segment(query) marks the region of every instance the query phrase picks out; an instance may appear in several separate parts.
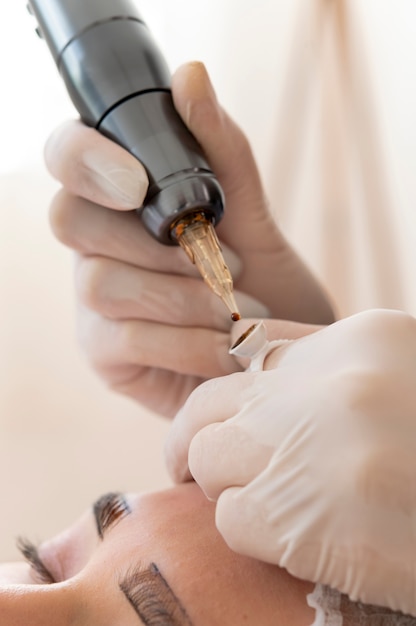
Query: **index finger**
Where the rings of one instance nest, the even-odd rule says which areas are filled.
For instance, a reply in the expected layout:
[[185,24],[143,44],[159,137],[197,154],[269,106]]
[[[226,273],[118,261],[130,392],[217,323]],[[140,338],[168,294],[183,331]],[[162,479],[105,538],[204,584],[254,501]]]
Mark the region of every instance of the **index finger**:
[[56,129],[47,141],[44,152],[46,165],[53,177],[60,181],[69,192],[106,207],[121,210],[130,210],[141,206],[145,197],[148,186],[148,178],[144,167],[137,159],[119,145],[105,137],[93,128],[89,128],[79,121],[71,121],[65,123]]
[[192,392],[182,408],[175,417],[165,445],[165,457],[167,468],[173,480],[178,483],[187,481],[192,479],[188,465],[188,452],[192,439],[201,429],[210,424],[223,422],[237,413],[241,407],[241,397],[248,385],[248,377],[253,377],[252,373],[239,372],[210,380],[203,383]]

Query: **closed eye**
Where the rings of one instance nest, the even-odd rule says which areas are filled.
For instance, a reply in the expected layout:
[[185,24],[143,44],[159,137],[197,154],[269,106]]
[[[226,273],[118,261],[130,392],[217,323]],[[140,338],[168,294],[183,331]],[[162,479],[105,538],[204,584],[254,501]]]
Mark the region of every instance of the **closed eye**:
[[57,582],[42,560],[39,555],[38,548],[33,543],[26,539],[19,537],[16,544],[18,549],[26,560],[30,565],[35,577],[36,581],[41,584],[52,584]]

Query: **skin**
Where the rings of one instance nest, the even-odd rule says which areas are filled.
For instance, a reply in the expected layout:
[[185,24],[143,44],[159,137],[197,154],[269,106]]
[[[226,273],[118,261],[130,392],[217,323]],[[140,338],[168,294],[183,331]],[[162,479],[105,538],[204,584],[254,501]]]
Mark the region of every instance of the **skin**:
[[40,555],[58,582],[50,585],[36,585],[29,565],[20,563],[3,565],[0,570],[0,615],[7,626],[72,626],[136,626],[142,622],[119,588],[119,581],[140,562],[144,566],[155,563],[186,611],[193,626],[225,626],[241,624],[256,626],[283,625],[308,626],[314,621],[314,611],[307,606],[306,596],[313,588],[312,584],[294,579],[284,570],[233,553],[221,538],[214,525],[214,505],[207,501],[194,482],[157,493],[127,496],[131,513],[117,521],[100,540],[92,513],[88,511],[70,528],[40,547]]

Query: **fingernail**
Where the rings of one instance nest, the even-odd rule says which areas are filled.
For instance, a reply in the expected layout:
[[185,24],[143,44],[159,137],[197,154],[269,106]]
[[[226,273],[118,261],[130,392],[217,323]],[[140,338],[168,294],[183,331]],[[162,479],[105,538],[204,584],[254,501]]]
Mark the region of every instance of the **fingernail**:
[[148,179],[144,168],[140,162],[129,154],[128,156],[129,164],[127,167],[111,161],[104,155],[96,151],[85,151],[83,154],[83,161],[87,168],[94,184],[98,185],[102,192],[121,208],[132,209],[140,207],[142,204],[148,188]]
[[217,105],[218,103],[217,96],[213,85],[207,70],[204,64],[200,62],[195,62],[194,66],[197,72],[198,71],[201,78],[201,82],[204,84],[205,90],[205,95],[208,97],[212,104]]
[[199,116],[206,115],[219,115],[219,109],[217,96],[207,71],[203,63],[197,61],[189,63],[185,67],[188,74],[188,98],[185,111],[185,120],[188,125],[192,127],[192,121],[194,117],[195,108],[198,109]]

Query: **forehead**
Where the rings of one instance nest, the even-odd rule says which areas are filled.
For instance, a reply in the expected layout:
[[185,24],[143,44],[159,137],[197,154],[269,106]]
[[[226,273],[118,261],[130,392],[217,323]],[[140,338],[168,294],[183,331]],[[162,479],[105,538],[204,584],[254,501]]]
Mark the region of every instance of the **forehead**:
[[167,489],[163,491],[140,494],[128,494],[127,498],[132,510],[132,518],[143,524],[165,526],[174,520],[178,527],[189,526],[193,520],[199,519],[204,527],[215,527],[215,503],[209,502],[194,481]]
[[[276,610],[276,591],[282,578],[287,585],[288,574],[277,568],[237,554],[231,551],[215,527],[215,504],[208,501],[195,484],[189,484],[166,492],[136,497],[132,500],[133,513],[127,523],[125,537],[137,531],[138,535],[134,541],[142,542],[141,547],[137,545],[137,556],[156,562],[173,591],[185,607],[193,622],[199,626],[245,623],[249,626],[258,626],[271,623],[266,618],[263,622],[261,617]],[[306,591],[301,599],[306,606]],[[130,544],[130,557],[132,552]]]
[[[154,562],[174,594],[186,610],[195,626],[218,626],[244,623],[248,626],[263,626],[275,623],[286,601],[280,592],[291,588],[293,579],[283,570],[234,553],[227,546],[215,526],[215,504],[208,501],[194,483],[161,492],[141,495],[127,495],[132,512],[110,529],[84,570],[82,576],[83,582],[88,586],[98,580],[109,579],[109,589],[114,582],[114,574],[122,576],[138,568],[147,568]],[[295,607],[306,607],[306,589],[296,588],[299,598],[294,599],[292,590],[290,602],[291,610]]]
[[215,526],[215,504],[207,500],[195,483],[190,483],[159,492],[140,494],[127,494],[127,499],[132,512],[108,533],[108,544],[117,544],[119,550],[123,550],[123,543],[128,552],[134,549],[139,549],[146,553],[151,550],[153,554],[168,558],[170,553],[175,549],[175,559],[179,562],[179,555],[198,555],[201,544],[214,548],[217,544],[224,550],[229,551],[219,534]]

